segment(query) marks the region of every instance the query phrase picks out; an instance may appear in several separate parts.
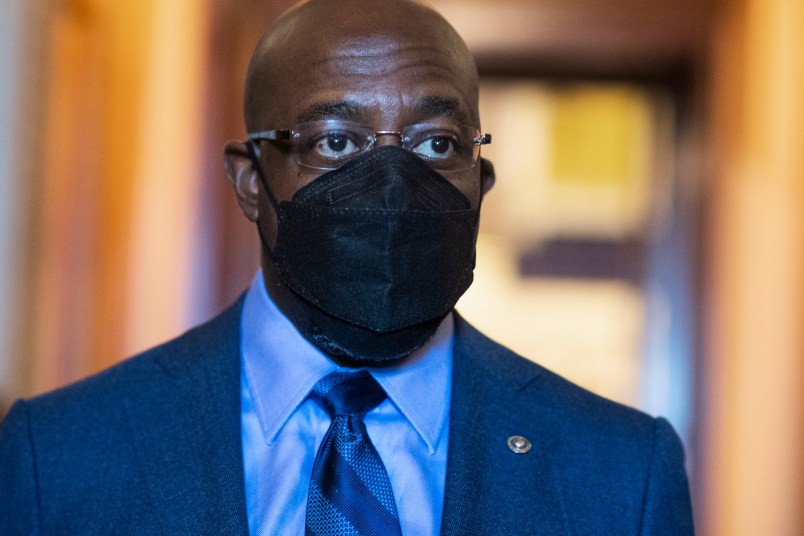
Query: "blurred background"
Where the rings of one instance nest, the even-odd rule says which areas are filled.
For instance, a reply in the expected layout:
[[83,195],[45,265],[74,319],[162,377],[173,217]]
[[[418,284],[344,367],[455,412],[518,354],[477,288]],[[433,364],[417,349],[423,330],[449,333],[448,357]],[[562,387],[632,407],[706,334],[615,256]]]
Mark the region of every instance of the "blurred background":
[[[475,284],[457,306],[460,312],[494,338],[595,392],[670,419],[685,441],[700,535],[804,535],[804,181],[804,1],[788,0],[432,0],[465,38],[481,69],[481,127],[495,136],[483,154],[494,162],[499,180],[484,202]],[[222,147],[226,140],[245,137],[240,104],[247,61],[264,26],[292,3],[284,0],[2,0],[0,7],[0,416],[15,398],[37,394],[75,380],[176,335],[221,310],[248,285],[258,264],[257,235],[240,213],[222,172]]]

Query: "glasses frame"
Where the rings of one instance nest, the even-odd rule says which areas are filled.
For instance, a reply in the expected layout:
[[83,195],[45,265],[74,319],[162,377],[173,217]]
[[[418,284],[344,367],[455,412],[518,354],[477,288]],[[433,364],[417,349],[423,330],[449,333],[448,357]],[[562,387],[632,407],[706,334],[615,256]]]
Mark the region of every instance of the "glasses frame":
[[[248,134],[248,140],[252,142],[268,141],[277,142],[294,142],[294,137],[300,136],[300,132],[307,124],[334,122],[339,120],[325,120],[299,124],[290,129],[276,129],[253,132]],[[408,128],[429,124],[425,123],[404,126],[401,131],[376,131],[369,127],[353,122],[354,126],[372,134],[367,137],[369,144],[352,158],[371,150],[376,144],[378,138],[382,136],[394,136],[398,138],[403,148],[407,138],[403,134]],[[472,139],[472,146],[480,146],[490,144],[493,136],[489,133],[481,134],[480,129],[467,125],[459,124],[458,126],[473,130],[477,134]],[[473,156],[472,165],[455,169],[439,169],[435,166],[430,166],[439,171],[451,172],[464,171],[475,167],[480,158],[480,153],[478,148],[477,156]],[[295,159],[299,165],[313,169],[324,170],[338,169],[336,167],[326,167],[310,165],[301,161],[299,156]],[[436,161],[414,152],[414,154],[429,164]]]

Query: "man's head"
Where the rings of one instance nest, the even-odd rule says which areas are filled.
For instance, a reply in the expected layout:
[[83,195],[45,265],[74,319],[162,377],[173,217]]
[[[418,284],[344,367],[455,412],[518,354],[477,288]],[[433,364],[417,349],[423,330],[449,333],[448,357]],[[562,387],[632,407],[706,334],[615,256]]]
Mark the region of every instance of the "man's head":
[[[344,1],[314,0],[299,4],[284,14],[259,42],[249,68],[245,99],[245,118],[249,133],[293,129],[297,125],[318,121],[337,120],[363,125],[374,132],[399,132],[409,125],[436,123],[463,125],[479,129],[477,68],[464,42],[442,17],[425,6],[406,0],[348,0]],[[258,224],[267,251],[277,245],[278,215],[270,194],[279,202],[290,201],[299,190],[327,172],[299,162],[298,151],[289,140],[277,141],[258,139],[251,150],[245,143],[233,142],[226,146],[226,168],[245,216]],[[489,162],[482,160],[467,169],[444,171],[442,176],[477,208],[483,193],[493,184],[493,171]],[[269,254],[264,256],[263,265],[268,291],[284,311],[283,287]],[[372,147],[401,144],[400,135],[377,135]]]

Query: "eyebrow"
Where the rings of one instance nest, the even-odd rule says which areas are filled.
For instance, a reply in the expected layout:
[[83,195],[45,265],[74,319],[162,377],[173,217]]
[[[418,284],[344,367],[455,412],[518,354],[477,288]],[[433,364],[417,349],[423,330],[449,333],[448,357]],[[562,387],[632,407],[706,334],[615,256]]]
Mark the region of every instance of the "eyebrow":
[[[359,122],[364,121],[367,115],[367,108],[352,101],[338,101],[316,103],[300,114],[297,118],[297,122],[301,123],[332,119],[350,120]],[[457,99],[440,96],[424,96],[415,100],[412,104],[412,108],[419,121],[440,117],[446,117],[463,123],[467,123],[467,118]]]
[[299,115],[297,118],[298,123],[302,123],[330,119],[359,120],[364,114],[362,113],[363,107],[347,101],[339,101],[337,102],[325,102],[315,104]]
[[465,115],[456,99],[439,96],[425,96],[415,101],[414,108],[423,119],[429,119],[435,117],[444,116],[465,123],[466,119]]

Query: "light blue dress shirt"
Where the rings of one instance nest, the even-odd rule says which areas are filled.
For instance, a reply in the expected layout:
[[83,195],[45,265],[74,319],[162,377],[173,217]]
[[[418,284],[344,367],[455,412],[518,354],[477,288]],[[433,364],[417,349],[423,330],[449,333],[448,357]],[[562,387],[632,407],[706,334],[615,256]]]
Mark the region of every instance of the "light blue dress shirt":
[[[249,530],[251,535],[303,535],[308,487],[316,453],[330,423],[329,415],[306,397],[317,381],[339,367],[307,341],[269,298],[260,271],[247,292],[242,314],[241,331],[242,366],[241,371],[241,414],[246,496]],[[365,422],[370,437],[387,469],[397,505],[402,533],[409,536],[437,534],[441,523],[446,469],[452,360],[453,318],[449,314],[430,341],[401,365],[369,371],[388,394],[388,399],[366,415]]]

